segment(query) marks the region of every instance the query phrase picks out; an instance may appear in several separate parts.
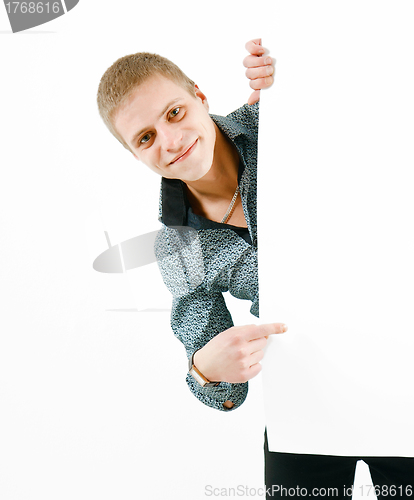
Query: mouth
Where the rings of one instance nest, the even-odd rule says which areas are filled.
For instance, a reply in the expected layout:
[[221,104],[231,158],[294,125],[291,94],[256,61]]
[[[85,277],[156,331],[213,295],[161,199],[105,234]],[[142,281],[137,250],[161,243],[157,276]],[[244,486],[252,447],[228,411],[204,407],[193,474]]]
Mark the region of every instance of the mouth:
[[184,152],[178,156],[172,161],[168,164],[171,165],[184,160],[184,159],[188,158],[195,148],[198,142],[198,139],[196,139],[192,145],[187,148]]

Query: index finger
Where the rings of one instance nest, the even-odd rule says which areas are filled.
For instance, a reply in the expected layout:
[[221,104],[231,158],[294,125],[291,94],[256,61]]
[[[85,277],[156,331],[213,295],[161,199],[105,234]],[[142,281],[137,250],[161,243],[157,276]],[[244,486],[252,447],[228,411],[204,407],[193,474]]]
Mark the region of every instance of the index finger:
[[245,46],[246,49],[250,54],[255,55],[262,55],[265,51],[265,50],[261,45],[261,39],[259,38],[247,42]]
[[258,325],[250,331],[246,338],[249,341],[262,338],[263,337],[267,337],[270,335],[283,333],[288,330],[288,326],[283,323],[273,323],[267,324]]

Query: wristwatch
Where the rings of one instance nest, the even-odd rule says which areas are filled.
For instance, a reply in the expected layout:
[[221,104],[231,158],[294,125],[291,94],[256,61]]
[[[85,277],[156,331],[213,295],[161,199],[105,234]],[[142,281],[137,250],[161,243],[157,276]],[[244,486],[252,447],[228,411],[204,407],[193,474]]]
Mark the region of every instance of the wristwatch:
[[194,364],[194,356],[197,351],[197,350],[193,352],[193,353],[189,359],[189,372],[192,376],[199,384],[202,387],[214,387],[218,386],[220,382],[212,382],[207,379],[196,367]]

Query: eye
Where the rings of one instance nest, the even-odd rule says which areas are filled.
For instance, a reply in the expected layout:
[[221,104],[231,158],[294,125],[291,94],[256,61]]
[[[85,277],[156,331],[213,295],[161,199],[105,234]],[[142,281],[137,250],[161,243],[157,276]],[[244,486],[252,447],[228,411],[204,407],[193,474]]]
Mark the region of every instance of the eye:
[[179,107],[177,107],[172,110],[171,110],[169,114],[169,118],[173,118],[179,115],[181,110],[181,108]]
[[151,134],[147,133],[144,136],[143,135],[139,141],[139,145],[146,144],[151,138]]

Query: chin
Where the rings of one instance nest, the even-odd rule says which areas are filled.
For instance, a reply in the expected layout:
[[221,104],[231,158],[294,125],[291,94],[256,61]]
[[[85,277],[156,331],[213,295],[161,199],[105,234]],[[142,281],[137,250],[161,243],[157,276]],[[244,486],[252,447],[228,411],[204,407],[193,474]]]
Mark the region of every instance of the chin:
[[196,182],[203,179],[209,172],[211,168],[211,164],[206,166],[204,167],[206,168],[199,168],[193,169],[189,168],[188,171],[185,171],[177,172],[177,176],[174,178],[178,178],[184,182]]

